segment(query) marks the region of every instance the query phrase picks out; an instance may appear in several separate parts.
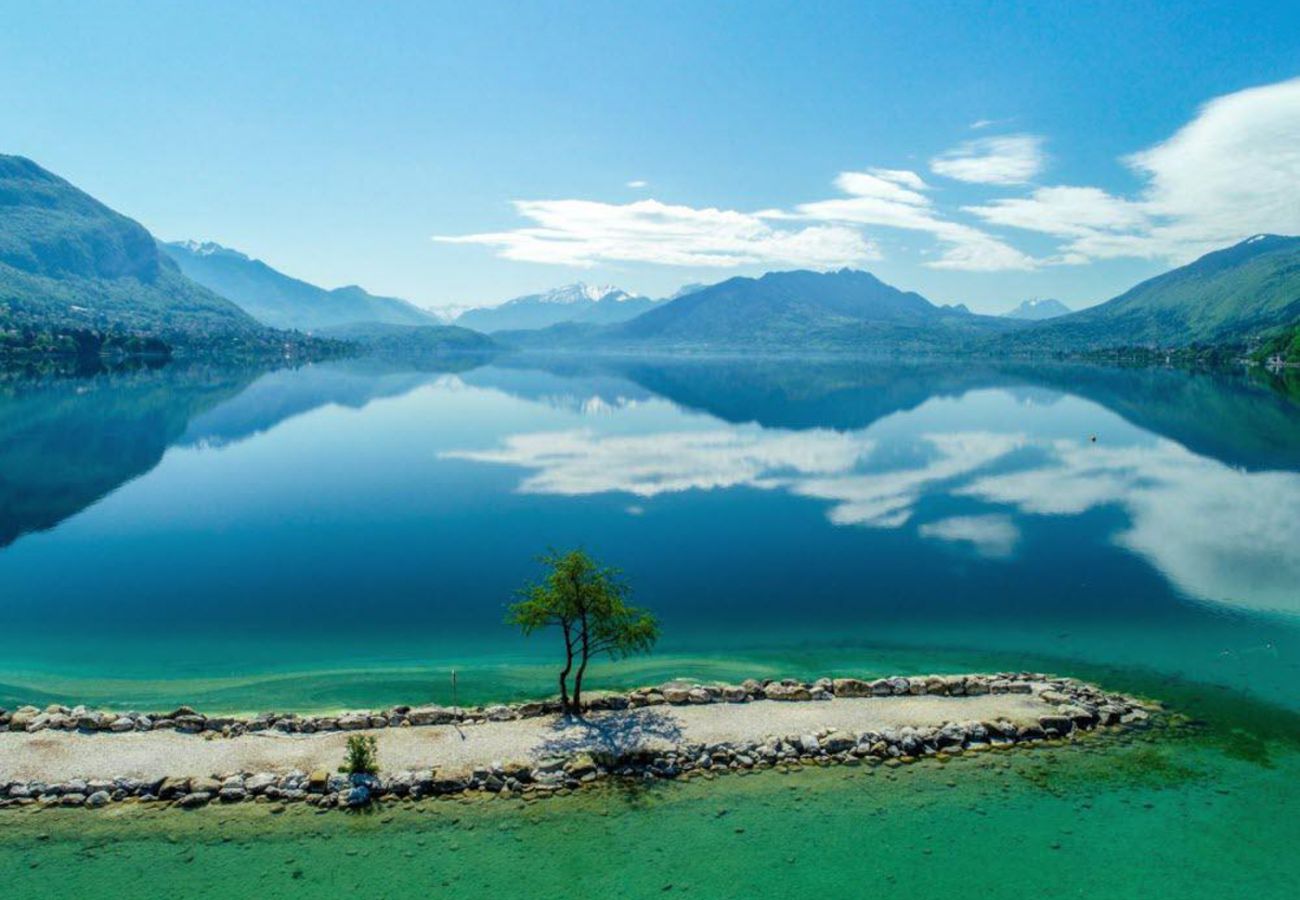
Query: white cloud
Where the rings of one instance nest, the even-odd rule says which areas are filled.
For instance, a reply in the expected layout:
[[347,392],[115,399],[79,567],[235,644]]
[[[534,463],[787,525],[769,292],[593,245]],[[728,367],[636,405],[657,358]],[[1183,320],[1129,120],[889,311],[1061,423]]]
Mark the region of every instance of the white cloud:
[[1046,164],[1042,137],[1028,134],[1014,134],[968,141],[932,159],[930,163],[931,170],[937,174],[965,182],[999,185],[1012,185],[1026,183],[1038,175]]
[[650,199],[623,204],[581,200],[515,201],[516,211],[535,225],[509,231],[437,238],[441,242],[494,246],[503,258],[521,261],[587,267],[603,262],[639,262],[692,267],[729,267],[760,264],[833,268],[878,258],[878,250],[858,230],[838,225],[777,226],[757,215],[730,210],[669,205]]
[[935,210],[930,197],[920,192],[929,188],[916,173],[905,170],[871,169],[865,172],[841,172],[834,184],[849,196],[798,205],[795,214],[809,219],[867,226],[877,226],[924,232],[938,240],[945,247],[939,258],[926,264],[932,268],[980,271],[1026,270],[1036,267],[1036,261],[995,237],[974,227],[946,219]]
[[920,536],[956,543],[969,543],[979,555],[994,559],[1003,559],[1011,556],[1020,539],[1020,531],[1008,516],[996,514],[953,517],[922,525],[917,529]]
[[638,179],[626,182],[626,187],[634,189],[642,189],[648,187],[648,181]]
[[874,168],[840,173],[834,182],[846,197],[798,205],[793,212],[770,208],[753,213],[665,204],[651,199],[622,204],[580,200],[515,201],[516,212],[535,224],[508,231],[434,238],[442,242],[493,246],[504,259],[585,267],[604,262],[641,262],[680,266],[732,267],[756,264],[801,266],[824,270],[881,258],[877,245],[861,232],[864,225],[928,232],[944,246],[942,254],[926,265],[936,268],[987,271],[1034,268],[1036,261],[1004,242],[972,226],[946,220],[935,211],[922,177],[908,170]]
[[1117,257],[1159,258],[1178,264],[1260,232],[1300,233],[1300,78],[1217,97],[1201,108],[1194,119],[1165,141],[1123,160],[1146,183],[1132,200],[1092,187],[1046,187],[1023,198],[1005,198],[965,209],[988,222],[1063,237],[1060,262],[1078,262]]

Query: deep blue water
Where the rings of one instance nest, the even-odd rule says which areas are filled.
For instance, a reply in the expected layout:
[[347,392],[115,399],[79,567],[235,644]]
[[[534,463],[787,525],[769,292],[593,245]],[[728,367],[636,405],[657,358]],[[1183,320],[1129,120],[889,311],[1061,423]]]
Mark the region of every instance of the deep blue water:
[[0,402],[0,621],[7,636],[0,659],[0,703],[53,698],[140,706],[195,700],[229,708],[350,705],[447,698],[450,668],[457,668],[462,699],[533,693],[549,685],[550,642],[521,639],[501,623],[513,590],[538,572],[533,557],[548,548],[578,545],[625,570],[639,601],[661,615],[665,637],[656,655],[598,673],[610,683],[681,674],[738,678],[753,673],[885,672],[1028,666],[1219,685],[1295,709],[1300,622],[1300,406],[1278,394],[1238,379],[1157,370],[729,360],[533,362],[510,360],[449,373],[363,359],[260,374],[180,367],[79,379],[7,382]]

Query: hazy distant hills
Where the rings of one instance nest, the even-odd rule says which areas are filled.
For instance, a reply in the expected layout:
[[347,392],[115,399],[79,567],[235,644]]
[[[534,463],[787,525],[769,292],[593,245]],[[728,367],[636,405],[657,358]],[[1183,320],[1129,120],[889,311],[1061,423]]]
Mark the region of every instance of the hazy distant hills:
[[482,352],[497,349],[498,345],[492,338],[480,332],[453,325],[409,325],[378,322],[363,322],[320,329],[319,336],[355,343],[373,351],[395,354],[410,354],[456,352]]
[[518,297],[496,306],[468,309],[454,320],[456,325],[489,333],[507,331],[540,329],[563,323],[606,325],[629,320],[651,309],[662,302],[634,295],[613,286],[590,286],[580,282],[539,293]]
[[1005,339],[1012,347],[1034,351],[1077,352],[1125,347],[1177,348],[1197,344],[1239,343],[1300,322],[1300,238],[1259,234],[1229,248],[1208,253],[1193,262],[1143,282],[1110,301],[1035,326]]
[[1066,305],[1055,299],[1046,298],[1022,301],[1018,306],[1002,315],[1006,318],[1028,321],[1041,321],[1069,314],[1071,310]]
[[399,325],[434,325],[440,322],[433,315],[402,299],[372,295],[356,285],[329,290],[289,276],[241,252],[210,242],[183,241],[164,244],[164,250],[190,279],[233,301],[256,319],[272,327],[310,331],[363,322],[372,322]]
[[138,223],[114,211],[27,158],[0,155],[0,355],[9,352],[98,352],[105,344],[123,346],[148,337],[173,345],[188,345],[239,352],[265,348],[285,340],[254,320],[235,304],[186,278],[172,261],[160,251],[154,237]]

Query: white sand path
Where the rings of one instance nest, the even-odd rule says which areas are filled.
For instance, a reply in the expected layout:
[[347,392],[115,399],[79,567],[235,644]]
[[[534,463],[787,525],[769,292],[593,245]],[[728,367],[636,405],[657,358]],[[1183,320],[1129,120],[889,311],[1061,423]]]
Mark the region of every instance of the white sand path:
[[[439,775],[452,776],[495,763],[530,763],[542,758],[599,750],[663,749],[689,743],[755,742],[771,736],[799,735],[828,729],[856,733],[908,726],[939,726],[949,722],[1006,720],[1029,725],[1054,708],[1037,696],[1039,684],[1033,694],[994,694],[969,697],[932,695],[834,699],[829,701],[724,703],[693,706],[660,706],[616,712],[592,713],[580,724],[550,716],[484,724],[390,728],[362,732],[377,736],[380,764],[385,772],[435,768]],[[0,782],[87,779],[182,777],[238,773],[335,770],[343,757],[349,731],[292,735],[273,731],[257,732],[231,738],[212,738],[170,731],[89,734],[47,730],[34,733],[0,733]]]

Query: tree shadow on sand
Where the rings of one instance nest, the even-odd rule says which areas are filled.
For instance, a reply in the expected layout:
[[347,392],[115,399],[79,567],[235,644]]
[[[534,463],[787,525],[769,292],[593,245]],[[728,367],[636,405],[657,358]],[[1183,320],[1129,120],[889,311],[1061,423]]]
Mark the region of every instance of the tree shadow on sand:
[[536,748],[535,755],[539,757],[565,756],[585,752],[597,758],[616,760],[632,757],[649,749],[648,745],[658,748],[675,745],[681,742],[683,733],[676,719],[662,711],[650,709],[602,713],[584,717],[560,717],[550,726],[553,734]]

